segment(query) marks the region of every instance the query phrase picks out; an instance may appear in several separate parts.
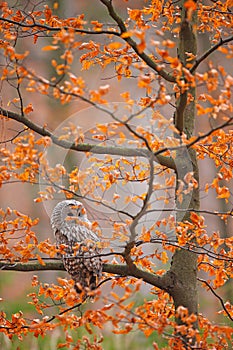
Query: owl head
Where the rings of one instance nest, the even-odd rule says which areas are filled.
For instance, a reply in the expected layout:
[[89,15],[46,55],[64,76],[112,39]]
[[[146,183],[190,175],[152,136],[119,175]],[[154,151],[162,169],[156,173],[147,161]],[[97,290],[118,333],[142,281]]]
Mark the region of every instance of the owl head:
[[82,203],[78,201],[71,199],[73,200],[65,200],[58,203],[55,207],[52,214],[51,219],[51,225],[54,231],[61,229],[61,227],[65,224],[72,225],[76,225],[78,221],[78,220],[89,223],[89,221],[86,214],[86,211]]

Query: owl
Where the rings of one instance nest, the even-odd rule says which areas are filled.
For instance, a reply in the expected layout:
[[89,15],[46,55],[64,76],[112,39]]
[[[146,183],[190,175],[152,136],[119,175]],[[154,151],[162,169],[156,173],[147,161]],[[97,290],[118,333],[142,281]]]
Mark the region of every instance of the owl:
[[64,246],[65,255],[60,253],[58,255],[61,259],[67,272],[68,272],[75,283],[75,289],[78,293],[85,292],[96,289],[97,285],[102,273],[102,262],[99,256],[100,250],[96,243],[100,240],[99,239],[95,232],[92,231],[90,222],[87,217],[85,208],[81,202],[71,199],[73,200],[66,200],[62,201],[55,206],[51,218],[51,224],[55,237],[58,249],[62,243]]

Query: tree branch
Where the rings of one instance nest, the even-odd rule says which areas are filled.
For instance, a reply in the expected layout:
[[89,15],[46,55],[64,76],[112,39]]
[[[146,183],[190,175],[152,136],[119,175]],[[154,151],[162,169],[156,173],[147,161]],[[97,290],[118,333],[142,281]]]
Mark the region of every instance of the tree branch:
[[76,34],[77,33],[91,35],[99,35],[103,34],[110,35],[114,35],[120,37],[121,33],[116,32],[118,31],[110,30],[99,30],[97,31],[85,29],[75,28],[71,26],[67,26],[61,27],[60,26],[56,27],[48,26],[50,25],[41,24],[35,21],[31,24],[28,23],[18,22],[8,18],[0,18],[0,22],[1,21],[19,26],[19,27],[35,29],[41,30],[44,29],[44,32],[50,31],[57,32],[62,30],[60,29],[68,30],[72,28]]
[[170,147],[165,147],[159,150],[154,153],[154,156],[158,156],[166,151],[176,151],[180,149],[185,148],[189,149],[190,148],[194,145],[198,143],[199,141],[204,139],[212,134],[216,131],[232,125],[233,121],[233,117],[229,117],[229,119],[223,123],[211,129],[207,132],[202,134],[200,134],[196,137],[193,138],[193,140],[186,144],[182,144],[178,146]]
[[23,272],[44,271],[54,270],[61,271],[65,271],[64,265],[63,264],[60,260],[56,261],[52,261],[47,262],[43,265],[42,265],[37,261],[38,262],[19,263],[20,262],[14,263],[8,263],[5,261],[0,261],[0,270],[5,271],[19,271]]
[[227,38],[223,40],[224,39],[220,39],[220,41],[209,49],[201,56],[197,59],[190,70],[191,73],[194,73],[197,68],[200,64],[202,62],[211,54],[215,51],[221,46],[231,41],[233,41],[233,36],[231,36]]
[[[142,280],[147,283],[157,287],[166,291],[170,290],[171,278],[166,273],[162,276],[157,275],[140,269],[135,266],[132,272],[127,265],[119,264],[120,265],[114,264],[103,264],[103,272],[124,276],[131,276]],[[17,263],[8,263],[5,261],[0,261],[0,270],[5,271],[15,271],[26,272],[49,271],[65,271],[64,267],[62,262],[58,261],[54,261],[50,260],[52,261],[46,262],[43,266],[39,262]]]
[[[138,46],[136,42],[130,37],[121,38],[129,44],[129,45],[142,60],[151,68],[155,71],[162,77],[166,80],[170,82],[175,83],[176,82],[176,78],[174,76],[162,69],[160,65],[156,64],[156,62],[149,56],[144,52],[140,52],[138,49]],[[127,29],[122,19],[116,12],[112,4],[112,0],[100,0],[107,8],[110,16],[118,25],[120,29],[121,33],[121,35],[127,32]]]
[[[139,156],[149,158],[151,153],[147,148],[138,149],[140,148],[133,148],[110,146],[101,146],[93,144],[88,144],[84,143],[80,144],[76,144],[65,140],[61,140],[60,138],[55,136],[54,134],[44,127],[42,127],[28,119],[24,116],[11,111],[0,108],[0,114],[8,118],[16,121],[24,125],[38,134],[44,137],[50,137],[54,144],[61,147],[65,149],[70,149],[75,151],[86,152],[91,152],[97,154],[107,154],[132,157]],[[174,160],[170,157],[159,155],[158,157],[156,154],[155,161],[161,165],[169,168],[175,170],[176,166]]]
[[114,20],[118,25],[121,31],[120,33],[116,31],[112,30],[103,30],[97,31],[74,28],[71,26],[57,27],[53,27],[35,22],[31,24],[19,22],[17,22],[8,18],[0,18],[0,21],[2,21],[16,25],[25,28],[35,28],[42,29],[45,31],[59,31],[62,29],[68,30],[71,28],[77,33],[91,35],[99,35],[103,34],[108,35],[113,35],[121,38],[130,45],[135,52],[142,60],[148,64],[148,66],[154,70],[161,76],[168,81],[173,83],[177,80],[172,75],[164,70],[152,59],[148,55],[143,52],[139,52],[137,47],[137,43],[130,37],[124,38],[121,37],[123,33],[128,32],[122,19],[118,16],[113,7],[111,1],[105,0],[100,0],[108,9],[109,14]]
[[206,285],[217,299],[219,300],[223,309],[231,321],[233,321],[233,318],[230,313],[227,309],[222,298],[218,295],[212,287],[207,281],[200,278],[198,278],[198,280]]
[[[151,156],[149,160],[150,170],[149,181],[148,185],[148,189],[145,197],[143,201],[143,204],[141,208],[137,214],[135,216],[133,221],[130,226],[130,231],[131,235],[130,237],[129,246],[133,241],[133,244],[135,244],[135,240],[137,236],[136,232],[136,228],[141,218],[146,214],[146,210],[148,206],[149,202],[150,199],[153,192],[154,171],[153,157],[153,153],[151,153]],[[125,251],[126,254],[128,244],[127,245]],[[132,248],[132,246],[131,246],[128,253],[129,253]]]

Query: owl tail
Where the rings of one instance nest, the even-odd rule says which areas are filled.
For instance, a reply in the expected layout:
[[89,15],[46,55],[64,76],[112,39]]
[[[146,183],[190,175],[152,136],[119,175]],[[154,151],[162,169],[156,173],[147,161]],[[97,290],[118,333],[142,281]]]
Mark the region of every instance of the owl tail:
[[84,291],[86,292],[89,290],[95,290],[97,287],[97,277],[95,273],[91,271],[82,271],[82,273],[72,277],[75,282],[74,288],[78,294]]

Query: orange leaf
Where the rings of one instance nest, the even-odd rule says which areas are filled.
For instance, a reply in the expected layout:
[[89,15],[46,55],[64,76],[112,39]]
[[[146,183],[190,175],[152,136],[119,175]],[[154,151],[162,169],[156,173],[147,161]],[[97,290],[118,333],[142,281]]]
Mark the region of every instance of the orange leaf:
[[196,10],[197,6],[195,2],[192,0],[188,0],[184,3],[184,7],[187,9],[189,9]]
[[28,114],[33,111],[33,107],[31,103],[26,107],[24,109],[24,113],[27,114]]
[[121,36],[123,38],[127,38],[133,35],[133,32],[131,31],[126,31],[128,32],[124,32]]
[[184,3],[184,7],[186,8],[187,12],[186,16],[188,21],[191,21],[193,12],[197,9],[197,5],[196,4],[193,0],[189,0]]
[[108,130],[108,126],[105,124],[97,124],[96,126],[98,130],[99,130],[104,133],[106,133]]
[[121,46],[122,48],[122,43],[118,42],[114,42],[110,43],[107,45],[108,49],[112,50],[119,49]]
[[143,233],[141,237],[144,242],[150,242],[151,236],[150,232],[148,231],[144,233],[144,235]]
[[164,264],[168,262],[168,257],[166,252],[164,250],[161,254],[161,260]]
[[193,212],[191,212],[190,216],[190,220],[191,219],[193,223],[198,224],[199,223],[200,217],[197,213]]
[[60,47],[56,45],[57,46],[53,45],[47,45],[49,46],[44,46],[42,49],[42,51],[49,51],[56,50]]
[[36,257],[40,264],[44,266],[45,264],[45,263],[42,259],[37,253],[36,256]]

